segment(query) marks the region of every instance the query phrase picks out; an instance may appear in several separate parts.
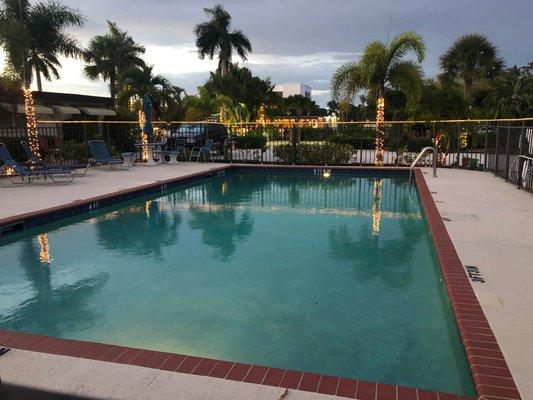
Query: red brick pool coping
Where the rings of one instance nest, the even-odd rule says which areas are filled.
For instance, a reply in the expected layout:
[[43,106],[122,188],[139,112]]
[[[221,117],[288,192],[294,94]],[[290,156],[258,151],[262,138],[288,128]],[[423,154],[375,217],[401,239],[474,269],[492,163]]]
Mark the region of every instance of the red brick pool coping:
[[[161,370],[192,374],[333,395],[364,400],[465,400],[473,398],[452,394],[318,374],[191,356],[98,343],[58,338],[11,331],[0,330],[0,346],[17,349],[139,366]],[[439,260],[443,276],[462,341],[466,352],[479,399],[488,400],[517,399],[521,398],[499,346],[475,294],[420,169],[415,169],[415,179]],[[132,193],[141,190],[233,168],[240,165],[228,165],[215,169],[125,190],[94,198],[0,220],[0,226],[51,212],[55,212],[106,198]],[[242,165],[247,168],[292,168],[289,166],[280,166]],[[372,169],[367,167],[328,167],[328,169]],[[311,166],[306,168],[324,169],[324,166]],[[385,168],[381,170],[397,170],[400,168]]]

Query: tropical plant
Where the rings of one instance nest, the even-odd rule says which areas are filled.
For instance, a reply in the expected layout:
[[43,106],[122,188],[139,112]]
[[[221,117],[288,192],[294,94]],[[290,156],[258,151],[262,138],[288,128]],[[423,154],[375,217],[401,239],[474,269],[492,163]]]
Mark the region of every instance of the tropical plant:
[[533,115],[533,76],[530,69],[513,67],[507,70],[497,79],[493,83],[492,87],[484,101],[484,105],[489,117],[496,118],[503,118],[526,117]]
[[67,27],[81,27],[85,21],[80,11],[55,1],[31,5],[28,0],[3,0],[0,10],[0,45],[5,51],[7,58],[7,71],[14,75],[23,82],[25,87],[29,87],[33,74],[35,74],[38,90],[42,90],[42,76],[48,80],[60,78],[58,70],[61,65],[58,56],[76,56],[80,55],[79,45],[76,39],[65,31]]
[[498,55],[498,48],[488,40],[488,38],[481,34],[474,33],[461,36],[452,45],[440,58],[440,63],[441,67],[444,72],[444,78],[452,80],[457,78],[461,79],[464,85],[464,95],[468,98],[471,96],[474,83],[478,80],[486,79],[491,80],[498,74],[503,66],[503,61]]
[[128,35],[127,31],[120,30],[115,22],[107,21],[109,32],[103,35],[98,35],[93,38],[83,53],[83,57],[86,63],[84,69],[84,73],[87,78],[94,80],[101,78],[105,81],[109,81],[110,93],[112,100],[115,101],[117,90],[117,76],[129,68],[134,67],[142,67],[145,63],[139,56],[145,53],[145,48],[134,41],[132,37]]
[[282,112],[284,115],[307,116],[314,115],[318,114],[319,110],[318,105],[314,101],[307,97],[300,95],[293,95],[282,99]]
[[22,99],[21,85],[21,81],[13,78],[12,76],[4,75],[0,75],[0,97],[9,109],[10,114],[11,118],[11,124],[14,128],[16,124],[17,109]]
[[119,75],[118,80],[120,88],[118,95],[118,104],[125,108],[132,105],[137,108],[141,107],[143,95],[148,95],[151,101],[154,112],[157,117],[161,117],[162,109],[175,101],[175,89],[171,84],[166,77],[158,74],[153,75],[153,66],[144,65],[140,67],[133,67],[129,68]]
[[211,73],[209,78],[203,87],[205,95],[212,98],[223,96],[231,101],[228,107],[234,107],[243,103],[250,114],[250,119],[255,119],[259,112],[261,106],[272,101],[274,95],[272,91],[273,87],[269,79],[262,79],[256,76],[253,76],[251,71],[247,68],[240,68],[235,64],[231,64],[225,76],[217,74]]
[[[425,58],[426,49],[421,36],[411,31],[398,34],[388,45],[378,41],[371,42],[365,49],[359,61],[346,63],[337,69],[333,76],[331,83],[332,93],[334,100],[351,103],[355,95],[362,90],[366,90],[368,95],[376,98],[376,165],[383,165],[383,148],[384,132],[383,125],[385,109],[385,89],[389,87],[400,91],[405,95],[410,106],[414,106],[421,93],[422,83],[422,70],[420,64]],[[409,52],[415,53],[417,61],[404,59]]]
[[417,106],[412,115],[415,119],[422,120],[462,119],[468,117],[469,106],[458,84],[452,83],[447,83],[438,81],[431,79],[424,81],[421,97]]
[[212,8],[204,8],[205,14],[209,17],[208,21],[199,24],[195,26],[194,30],[199,57],[203,59],[207,56],[212,60],[217,52],[219,61],[217,69],[217,74],[225,77],[228,72],[231,64],[233,48],[244,62],[247,60],[247,54],[252,51],[252,47],[248,37],[239,30],[230,31],[231,21],[231,16],[220,4]]

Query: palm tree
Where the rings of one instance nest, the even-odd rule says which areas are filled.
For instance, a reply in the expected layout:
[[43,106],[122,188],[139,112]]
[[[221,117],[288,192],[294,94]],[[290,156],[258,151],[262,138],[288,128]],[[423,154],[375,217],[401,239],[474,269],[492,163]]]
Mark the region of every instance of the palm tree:
[[58,69],[61,65],[58,56],[80,56],[79,45],[76,39],[64,30],[68,27],[75,26],[79,27],[83,25],[85,19],[78,10],[54,1],[32,5],[26,0],[3,0],[2,6],[0,10],[0,43],[7,55],[8,70],[21,78],[25,87],[29,87],[34,73],[37,81],[38,91],[42,90],[42,75],[48,80],[59,79]]
[[[338,101],[351,103],[355,95],[362,90],[367,90],[368,94],[376,98],[376,150],[375,165],[383,165],[384,116],[385,108],[385,89],[389,87],[401,91],[407,98],[410,105],[414,105],[416,99],[420,96],[422,84],[422,70],[420,64],[425,58],[426,49],[421,36],[414,32],[410,31],[396,35],[388,45],[378,41],[371,42],[365,49],[359,61],[346,63],[337,69],[333,76],[331,84],[333,98]],[[411,51],[417,56],[417,62],[404,59],[405,55]]]
[[86,63],[84,70],[84,75],[93,81],[101,77],[105,81],[109,81],[110,93],[113,102],[115,101],[117,90],[117,78],[120,73],[131,67],[139,67],[144,66],[144,62],[139,56],[145,52],[145,48],[134,41],[132,37],[128,35],[127,31],[120,30],[115,22],[107,21],[109,29],[109,33],[95,36],[84,51],[83,56]]
[[152,74],[153,66],[144,65],[140,67],[132,67],[125,70],[118,78],[121,88],[118,94],[119,104],[124,106],[133,101],[140,102],[145,94],[149,96],[156,116],[160,116],[162,107],[167,105],[175,100],[174,88],[165,76]]
[[219,62],[218,64],[217,73],[224,77],[229,70],[232,58],[232,52],[234,48],[243,61],[247,61],[247,53],[252,51],[252,47],[248,38],[239,30],[234,30],[230,32],[231,16],[220,4],[212,8],[204,8],[204,12],[210,17],[209,21],[196,25],[194,30],[199,57],[203,60],[207,54],[211,60],[217,52],[218,54]]
[[490,117],[497,118],[526,117],[533,114],[533,76],[526,68],[520,68],[514,67],[505,71],[493,84],[484,102],[484,106],[488,111]]
[[503,66],[503,61],[498,55],[498,49],[484,35],[475,33],[460,36],[453,44],[440,58],[440,65],[444,72],[444,77],[450,79],[460,78],[464,84],[464,91],[465,97],[470,98],[474,82],[479,79],[492,79],[498,74]]

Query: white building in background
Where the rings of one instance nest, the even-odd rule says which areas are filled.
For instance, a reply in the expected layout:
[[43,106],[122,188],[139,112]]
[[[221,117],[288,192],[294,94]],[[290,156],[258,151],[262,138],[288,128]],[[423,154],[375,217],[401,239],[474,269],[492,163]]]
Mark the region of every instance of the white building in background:
[[312,90],[311,87],[306,85],[299,82],[290,82],[288,83],[278,84],[274,87],[273,91],[281,94],[283,98],[295,95],[300,95],[310,99]]

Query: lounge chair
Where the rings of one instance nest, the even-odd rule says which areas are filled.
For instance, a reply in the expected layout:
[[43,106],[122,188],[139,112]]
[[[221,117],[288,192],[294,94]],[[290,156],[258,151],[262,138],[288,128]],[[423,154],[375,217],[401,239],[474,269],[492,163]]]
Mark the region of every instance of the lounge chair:
[[214,143],[212,139],[207,139],[202,147],[195,147],[191,150],[191,154],[189,160],[190,161],[192,161],[195,157],[197,162],[199,162],[201,157],[203,157],[204,161],[209,161],[207,160],[213,161],[212,153],[213,145]]
[[110,167],[113,166],[116,168],[120,166],[124,169],[129,168],[124,165],[124,161],[120,158],[111,156],[104,141],[100,140],[92,140],[87,142],[88,144],[92,155],[92,159],[97,165],[108,166]]
[[90,166],[90,163],[82,164],[67,164],[55,165],[47,164],[43,161],[38,158],[36,154],[32,151],[29,145],[26,141],[20,141],[21,146],[27,158],[27,163],[31,166],[33,170],[38,169],[47,169],[72,171],[76,176],[85,176]]
[[[0,175],[9,179],[11,183],[15,184],[20,183],[30,183],[34,180],[39,180],[50,181],[54,183],[71,183],[76,175],[71,170],[40,168],[34,170],[21,165],[13,159],[5,144],[0,142],[0,161],[4,164],[0,169]],[[19,183],[12,179],[18,175],[21,179]]]

